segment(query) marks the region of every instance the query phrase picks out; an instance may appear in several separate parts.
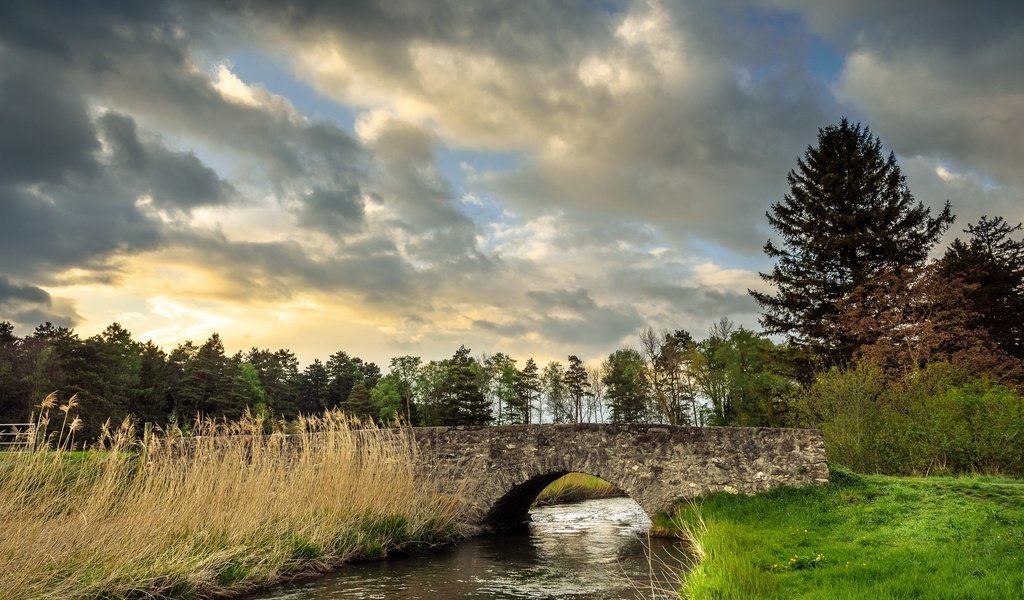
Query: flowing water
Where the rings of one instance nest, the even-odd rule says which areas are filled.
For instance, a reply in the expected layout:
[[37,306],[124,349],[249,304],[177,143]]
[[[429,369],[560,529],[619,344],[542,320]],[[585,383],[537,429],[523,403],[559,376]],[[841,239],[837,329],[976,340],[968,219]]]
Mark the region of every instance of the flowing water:
[[527,532],[472,538],[451,548],[416,557],[403,557],[347,566],[323,577],[277,588],[255,597],[254,600],[363,600],[368,599],[407,600],[420,599],[443,600],[458,598],[489,599],[578,599],[674,598],[685,555],[684,546],[676,541],[645,536],[650,523],[637,504],[626,497],[536,508],[531,513],[533,520]]

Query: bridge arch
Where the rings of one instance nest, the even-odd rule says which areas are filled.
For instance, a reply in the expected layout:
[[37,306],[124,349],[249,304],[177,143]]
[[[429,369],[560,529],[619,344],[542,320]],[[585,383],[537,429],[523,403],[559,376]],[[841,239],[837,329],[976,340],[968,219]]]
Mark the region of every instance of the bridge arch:
[[828,475],[821,432],[810,430],[753,428],[699,428],[647,425],[576,424],[572,425],[521,425],[517,426],[413,428],[419,467],[432,480],[441,482],[462,499],[466,524],[478,531],[500,531],[520,526],[526,521],[530,505],[543,488],[566,473],[581,472],[605,479],[634,500],[653,519],[659,512],[669,510],[674,501],[718,491],[750,493],[784,485],[803,485],[826,482]]
[[[493,501],[489,500],[483,502],[491,506],[481,521],[481,526],[488,531],[510,531],[521,527],[529,522],[529,513],[540,493],[548,486],[569,473],[581,473],[598,477],[619,489],[628,497],[637,501],[630,493],[612,479],[581,469],[562,470],[536,475],[506,490],[503,495]],[[641,508],[652,520],[655,515],[641,504]]]

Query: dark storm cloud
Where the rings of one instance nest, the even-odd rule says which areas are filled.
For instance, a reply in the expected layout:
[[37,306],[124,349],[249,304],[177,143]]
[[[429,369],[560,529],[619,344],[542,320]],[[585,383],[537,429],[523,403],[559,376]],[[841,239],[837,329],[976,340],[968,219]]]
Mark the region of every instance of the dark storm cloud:
[[159,227],[135,209],[135,194],[117,182],[97,159],[99,144],[95,125],[90,121],[84,100],[69,81],[58,73],[42,74],[13,73],[0,67],[0,88],[8,101],[0,102],[0,123],[8,127],[0,138],[0,204],[4,213],[0,223],[0,272],[41,281],[48,280],[53,271],[73,266],[93,265],[114,252],[150,247],[159,240]]
[[99,147],[94,128],[81,101],[73,90],[62,89],[63,81],[49,77],[40,72],[6,72],[0,67],[0,148],[0,181],[13,184],[57,179],[69,172],[87,173],[96,170],[93,154]]
[[108,112],[99,118],[99,125],[107,142],[111,144],[113,151],[112,166],[116,171],[115,176],[134,181],[136,189],[151,196],[153,203],[160,207],[187,210],[202,206],[226,203],[234,194],[232,187],[190,152],[177,152],[169,149],[155,139],[144,143],[139,139],[135,122],[131,117],[113,112]]
[[62,310],[62,307],[55,307],[54,302],[49,293],[42,289],[31,285],[21,285],[11,282],[7,277],[0,275],[0,320],[6,320],[18,325],[33,326],[47,321],[66,326],[73,325],[78,321],[78,315],[72,310]]

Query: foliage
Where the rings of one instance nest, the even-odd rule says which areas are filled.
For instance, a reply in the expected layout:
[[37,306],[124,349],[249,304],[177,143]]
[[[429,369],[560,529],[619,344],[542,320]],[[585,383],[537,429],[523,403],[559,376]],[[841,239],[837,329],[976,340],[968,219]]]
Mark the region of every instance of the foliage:
[[782,424],[787,405],[786,401],[794,386],[792,379],[785,376],[784,356],[780,348],[769,339],[742,327],[736,328],[726,319],[722,319],[712,330],[707,338],[698,345],[689,359],[695,385],[710,402],[708,420],[712,425],[777,426]]
[[921,265],[942,232],[954,221],[948,205],[933,219],[928,208],[913,198],[893,154],[883,156],[881,142],[866,127],[846,121],[819,130],[817,147],[810,147],[788,175],[790,189],[781,202],[774,203],[766,217],[781,239],[780,246],[769,240],[763,249],[769,257],[777,261],[770,273],[761,276],[776,288],[774,293],[750,291],[763,310],[761,323],[769,333],[785,333],[794,345],[805,347],[827,363],[843,363],[851,358],[855,346],[835,329],[838,302],[859,286],[882,273]]
[[1015,240],[1011,235],[1022,232],[1022,225],[1011,226],[1001,217],[990,218],[984,215],[976,224],[970,225],[964,231],[970,235],[966,242],[958,238],[950,245],[940,262],[940,269],[947,278],[959,278],[967,285],[967,296],[973,317],[968,324],[986,331],[998,348],[1015,359],[1024,360],[1024,321],[1020,317],[1024,312],[1024,239]]
[[[541,375],[541,382],[544,398],[544,402],[547,406],[551,421],[555,423],[563,423],[568,422],[571,414],[567,400],[567,392],[565,386],[565,369],[558,361],[551,361],[544,369]],[[541,410],[538,422],[543,422],[543,410]]]
[[532,423],[533,406],[537,404],[539,408],[543,387],[538,370],[538,366],[534,359],[530,357],[516,378],[515,396],[510,409],[509,423]]
[[563,375],[563,381],[565,389],[570,422],[580,423],[585,421],[589,415],[586,415],[587,399],[592,395],[588,375],[582,360],[577,355],[568,355],[568,366]]
[[649,382],[646,371],[646,364],[639,351],[627,347],[614,352],[605,360],[603,382],[607,386],[606,397],[610,411],[610,420],[615,423],[627,423],[643,421],[646,417],[648,408]]
[[865,363],[847,369],[834,369],[823,375],[795,401],[801,424],[820,428],[824,434],[829,459],[859,472],[880,473],[1001,473],[1024,477],[1024,399],[1014,391],[987,379],[967,377],[960,369],[946,363],[934,363],[917,372],[890,380],[878,366]]
[[845,337],[857,344],[856,357],[882,366],[888,374],[904,374],[914,372],[933,362],[951,362],[971,375],[994,375],[1005,381],[1020,380],[1021,364],[998,349],[986,330],[976,325],[977,317],[968,298],[975,286],[967,286],[959,279],[947,277],[935,263],[918,268],[909,268],[881,275],[859,287],[838,303],[839,313],[838,324]]
[[686,533],[693,541],[701,561],[686,575],[685,596],[692,599],[749,600],[767,599],[958,598],[1017,599],[1024,589],[1024,482],[983,477],[959,478],[911,478],[855,475],[847,471],[832,469],[832,484],[800,489],[785,488],[752,496],[718,494],[703,499],[699,504],[680,505],[672,520],[660,524]]

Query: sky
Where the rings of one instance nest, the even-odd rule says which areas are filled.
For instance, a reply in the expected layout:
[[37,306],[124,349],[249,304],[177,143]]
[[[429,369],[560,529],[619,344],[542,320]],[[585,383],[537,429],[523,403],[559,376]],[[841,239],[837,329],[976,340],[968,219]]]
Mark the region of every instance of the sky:
[[166,348],[218,332],[229,350],[290,348],[304,364],[340,350],[384,364],[394,355],[442,359],[464,344],[475,352],[562,360],[570,353],[592,361],[635,339],[640,328],[687,329],[700,339],[721,316],[756,329],[758,309],[747,289],[766,289],[758,274],[772,268],[761,248],[772,235],[764,213],[786,193],[786,175],[822,128],[846,117],[867,125],[897,157],[914,197],[936,211],[949,199],[958,218],[945,243],[984,214],[1024,221],[1024,2],[753,0],[379,1],[219,0],[69,2],[0,0],[0,316],[24,335],[46,320],[92,336],[114,321]]

